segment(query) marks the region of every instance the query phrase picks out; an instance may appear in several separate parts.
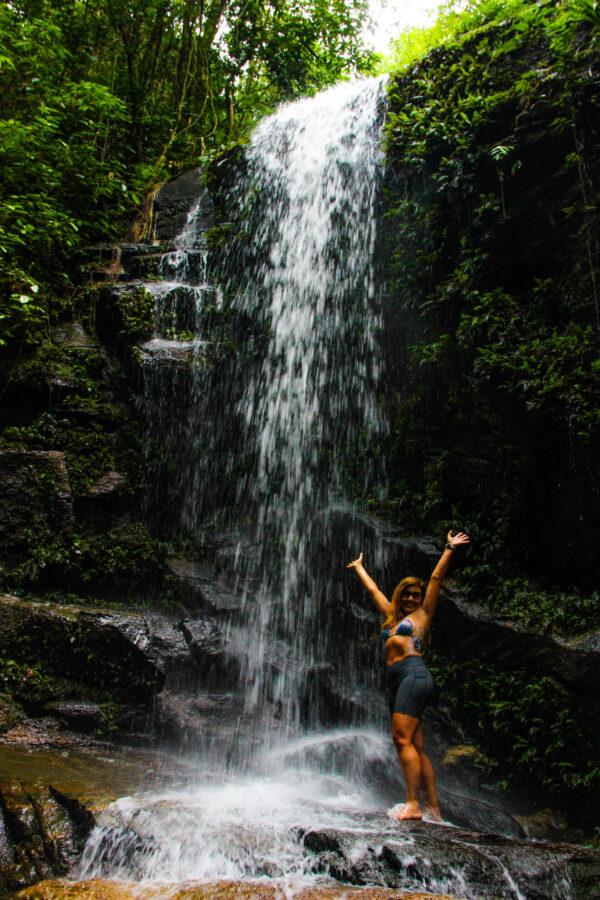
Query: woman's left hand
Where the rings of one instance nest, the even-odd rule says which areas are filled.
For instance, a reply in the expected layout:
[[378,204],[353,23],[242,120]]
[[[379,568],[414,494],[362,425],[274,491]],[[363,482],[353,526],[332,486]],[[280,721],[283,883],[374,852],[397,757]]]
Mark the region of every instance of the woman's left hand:
[[460,532],[454,536],[452,530],[449,530],[447,537],[447,543],[453,548],[457,547],[461,545],[466,544],[470,542],[469,536],[462,532]]
[[347,565],[347,568],[353,568],[351,567],[357,568],[358,566],[362,566],[363,555],[362,551],[358,558],[353,561]]

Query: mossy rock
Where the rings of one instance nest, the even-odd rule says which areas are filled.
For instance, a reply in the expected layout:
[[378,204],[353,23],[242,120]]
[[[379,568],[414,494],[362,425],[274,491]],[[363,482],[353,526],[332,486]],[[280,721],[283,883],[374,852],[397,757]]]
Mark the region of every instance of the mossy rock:
[[[152,698],[163,683],[165,677],[156,665],[156,658],[144,652],[146,626],[142,615],[117,616],[97,611],[89,612],[77,607],[34,602],[3,595],[0,599],[0,657],[16,666],[16,687],[11,681],[11,667],[4,666],[8,687],[21,692],[24,701],[35,705],[57,696],[54,679],[63,678],[105,691],[118,700],[144,702]],[[33,680],[31,693],[17,684],[23,678]]]
[[73,516],[70,487],[64,453],[56,451],[26,451],[0,450],[0,539],[2,543],[2,563],[4,568],[29,567],[32,575],[37,568],[67,560],[72,540]]

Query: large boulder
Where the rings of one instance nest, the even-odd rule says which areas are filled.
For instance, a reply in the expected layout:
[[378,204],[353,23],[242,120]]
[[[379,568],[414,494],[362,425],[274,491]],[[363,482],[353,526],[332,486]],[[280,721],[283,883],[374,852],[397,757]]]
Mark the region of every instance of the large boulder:
[[157,191],[154,201],[154,214],[155,218],[154,237],[160,241],[170,241],[177,237],[184,229],[190,210],[196,203],[200,203],[197,213],[202,221],[202,230],[208,229],[214,224],[212,201],[203,184],[203,173],[201,169],[197,168],[185,172],[178,176],[164,183]]
[[522,668],[551,675],[574,691],[582,691],[600,698],[600,632],[593,633],[568,640],[557,635],[536,633],[507,619],[498,617],[485,608],[466,601],[457,590],[450,587],[444,593],[436,618],[437,643],[442,649],[447,646],[465,657],[476,657],[506,668]]
[[3,837],[0,861],[0,890],[4,892],[19,890],[43,879],[66,874],[77,861],[87,838],[96,824],[93,814],[74,798],[68,797],[50,785],[46,791],[35,795],[23,788],[12,791],[0,791],[0,831]]
[[[0,595],[0,657],[12,660],[5,676],[11,681],[13,693],[30,715],[53,717],[77,731],[115,732],[146,731],[185,742],[189,737],[231,717],[232,698],[239,685],[240,664],[214,619],[188,618],[182,621],[159,613],[110,610],[26,600],[8,595]],[[8,697],[5,731],[23,714]]]

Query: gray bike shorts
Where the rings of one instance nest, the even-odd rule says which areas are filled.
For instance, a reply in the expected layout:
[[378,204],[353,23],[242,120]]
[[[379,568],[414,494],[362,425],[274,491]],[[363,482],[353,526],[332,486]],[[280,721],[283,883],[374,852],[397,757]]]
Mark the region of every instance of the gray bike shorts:
[[431,674],[420,656],[409,656],[388,666],[386,670],[386,688],[391,716],[398,713],[408,715],[420,719],[426,704],[431,701],[434,693],[434,684]]

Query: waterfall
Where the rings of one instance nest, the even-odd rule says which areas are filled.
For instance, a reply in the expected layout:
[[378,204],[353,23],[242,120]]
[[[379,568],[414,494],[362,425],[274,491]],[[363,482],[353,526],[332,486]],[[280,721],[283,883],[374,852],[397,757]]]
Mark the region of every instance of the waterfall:
[[[174,247],[159,264],[160,281],[146,284],[156,301],[156,335],[142,347],[145,385],[142,405],[148,417],[148,447],[162,430],[163,449],[157,466],[173,458],[168,476],[150,478],[156,488],[153,518],[172,528],[173,506],[179,506],[181,531],[194,537],[206,557],[220,555],[219,564],[239,593],[242,609],[237,620],[226,625],[229,648],[239,661],[247,714],[256,712],[255,737],[265,737],[259,714],[266,712],[272,735],[288,736],[322,721],[328,701],[321,687],[325,673],[340,664],[339,631],[347,614],[340,607],[340,581],[345,578],[346,546],[342,563],[331,561],[335,511],[342,499],[367,492],[378,497],[385,485],[382,445],[386,426],[378,398],[381,383],[380,316],[375,253],[383,156],[381,147],[385,86],[382,78],[361,82],[343,83],[316,96],[284,106],[257,127],[223,202],[231,231],[219,274],[209,272],[205,236],[196,234],[197,203]],[[355,650],[351,640],[342,657],[351,667]],[[175,364],[165,375],[165,360]]]
[[[237,404],[247,468],[236,489],[235,509],[251,517],[257,557],[252,569],[254,589],[246,594],[256,636],[245,658],[250,697],[269,696],[287,724],[298,721],[301,682],[314,664],[327,660],[331,649],[327,630],[334,615],[336,577],[318,557],[326,543],[327,512],[335,498],[343,493],[356,457],[361,459],[360,488],[377,488],[383,472],[368,463],[367,443],[383,438],[384,425],[376,397],[382,371],[377,342],[380,328],[374,257],[379,189],[383,162],[380,139],[383,116],[382,81],[341,84],[317,96],[285,106],[255,129],[247,154],[246,174],[229,195],[234,216],[244,226],[227,263],[233,307],[260,334],[258,356],[244,367],[244,386]],[[279,665],[275,676],[268,662],[275,642],[284,640],[287,665]]]
[[[381,457],[369,451],[386,437],[378,396],[382,373],[378,339],[381,329],[375,253],[383,156],[384,80],[341,84],[312,98],[287,105],[261,123],[252,136],[239,175],[225,197],[231,232],[219,279],[210,269],[205,236],[196,233],[196,206],[191,210],[184,230],[160,263],[157,280],[144,283],[155,302],[155,335],[140,347],[143,388],[140,401],[155,492],[147,501],[156,521],[172,529],[176,510],[179,525],[239,595],[239,609],[220,623],[230,656],[237,662],[244,707],[234,729],[218,729],[213,745],[204,743],[199,761],[204,783],[160,799],[126,798],[111,807],[86,849],[80,873],[131,872],[128,829],[133,822],[151,843],[137,869],[146,877],[210,877],[307,872],[306,853],[287,829],[291,821],[349,824],[380,805],[377,798],[399,780],[398,772],[373,775],[394,763],[390,742],[368,727],[380,722],[383,705],[379,688],[361,705],[348,700],[356,692],[354,658],[372,631],[372,622],[351,620],[338,595],[351,549],[345,542],[335,563],[331,554],[341,502],[355,492],[383,490],[385,475]],[[346,730],[314,733],[332,702]],[[193,823],[182,841],[181,820]],[[367,648],[369,670],[373,668],[372,646]]]

